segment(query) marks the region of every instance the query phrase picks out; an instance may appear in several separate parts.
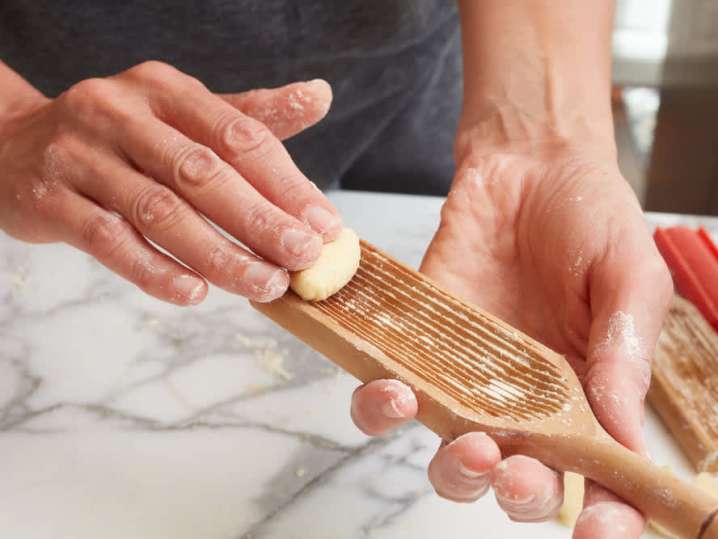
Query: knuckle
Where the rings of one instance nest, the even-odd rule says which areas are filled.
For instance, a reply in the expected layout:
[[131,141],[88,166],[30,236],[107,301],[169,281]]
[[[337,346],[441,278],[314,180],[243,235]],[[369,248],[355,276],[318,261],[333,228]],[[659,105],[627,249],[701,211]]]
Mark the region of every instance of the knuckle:
[[132,262],[129,268],[129,280],[144,290],[148,288],[155,282],[156,273],[157,273],[152,264],[151,256],[137,256]]
[[153,60],[149,60],[136,65],[129,69],[128,73],[140,79],[150,81],[162,80],[171,77],[175,77],[180,74],[179,70],[164,62]]
[[[181,71],[170,64],[155,60],[151,60],[139,64],[131,68],[127,71],[127,75],[142,84],[160,91],[176,89],[180,86],[187,87],[193,87],[201,90],[206,88],[203,83],[197,79]],[[158,96],[162,93],[158,91]]]
[[276,179],[277,185],[284,197],[288,200],[294,200],[299,203],[310,198],[311,195],[314,195],[314,191],[308,182],[298,174],[289,173],[281,176]]
[[270,221],[272,218],[272,210],[266,202],[256,202],[255,203],[248,205],[244,214],[248,228],[252,230],[256,233],[260,233],[270,228]]
[[195,77],[182,72],[179,72],[184,79],[187,85],[191,87],[195,87],[195,89],[200,90],[209,91],[206,85],[199,79]]
[[110,256],[119,249],[124,244],[128,237],[128,231],[126,226],[120,218],[112,216],[102,215],[95,215],[86,221],[82,229],[82,241],[87,251],[98,257],[106,257]]
[[84,119],[95,116],[99,112],[114,109],[113,90],[113,84],[110,80],[99,78],[91,78],[79,82],[70,88],[60,96],[59,103],[71,111],[75,118]]
[[186,209],[178,197],[170,190],[162,186],[156,185],[145,189],[137,196],[133,204],[133,214],[135,221],[147,227],[163,228],[167,228],[171,227],[182,219],[185,215]]
[[81,81],[73,86],[60,96],[59,101],[72,115],[76,119],[85,124],[95,125],[98,117],[112,116],[120,110],[114,97],[115,90],[113,81],[100,78],[92,78]]
[[222,247],[216,247],[211,250],[209,257],[209,273],[208,277],[213,283],[221,285],[227,283],[230,277],[230,272],[234,272],[234,268],[230,268],[231,263],[230,254],[226,248]]
[[246,116],[237,116],[233,115],[229,120],[225,118],[219,121],[216,129],[218,142],[222,148],[226,150],[228,154],[238,158],[244,155],[252,155],[257,158],[269,151],[271,147],[271,133],[265,125],[258,121]]
[[211,282],[220,286],[227,287],[236,287],[240,280],[243,273],[243,268],[250,262],[250,257],[241,253],[235,252],[227,246],[220,246],[213,247],[210,253],[209,258],[209,271],[207,276]]
[[90,78],[81,81],[69,88],[62,96],[66,103],[74,105],[84,105],[85,103],[104,98],[112,85],[110,81],[100,78]]
[[207,147],[196,145],[179,152],[174,159],[174,166],[178,183],[191,186],[196,189],[206,189],[228,179],[226,167],[224,167],[215,153]]

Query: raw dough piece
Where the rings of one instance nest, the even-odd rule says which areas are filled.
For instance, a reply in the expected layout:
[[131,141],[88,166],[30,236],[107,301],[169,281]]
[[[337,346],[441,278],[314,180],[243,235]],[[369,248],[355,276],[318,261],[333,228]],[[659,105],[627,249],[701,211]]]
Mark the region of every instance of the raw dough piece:
[[584,479],[581,475],[571,472],[566,472],[564,475],[564,501],[558,515],[558,520],[564,525],[572,529],[583,507],[584,489]]
[[358,236],[350,229],[344,228],[335,240],[324,245],[321,253],[314,265],[309,268],[293,273],[290,280],[290,286],[295,293],[305,300],[314,301],[324,300],[338,291],[350,281],[358,269],[361,253]]

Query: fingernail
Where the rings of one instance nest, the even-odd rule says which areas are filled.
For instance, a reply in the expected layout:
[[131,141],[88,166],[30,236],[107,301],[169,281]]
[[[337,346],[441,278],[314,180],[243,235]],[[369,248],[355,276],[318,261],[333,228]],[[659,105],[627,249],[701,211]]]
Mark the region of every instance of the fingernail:
[[[559,481],[554,477],[549,478],[531,477],[524,475],[524,471],[515,468],[511,468],[504,461],[495,467],[493,486],[497,501],[502,509],[507,513],[510,519],[519,522],[527,522],[544,518],[558,510],[561,503],[561,487]],[[530,486],[520,486],[528,480]]]
[[320,79],[314,79],[306,82],[307,86],[313,91],[315,95],[319,94],[319,95],[323,94],[327,97],[323,104],[325,103],[327,110],[332,99],[332,89],[330,84],[326,80]]
[[315,87],[319,88],[320,87],[325,88],[330,87],[329,83],[326,80],[318,78],[306,81],[306,84]]
[[400,397],[393,397],[382,406],[382,414],[389,418],[395,419],[404,418],[405,416],[401,409],[400,401]]
[[468,479],[476,479],[487,475],[488,471],[476,471],[471,469],[464,465],[460,459],[458,462],[458,470],[460,474],[464,477]]
[[279,297],[285,292],[288,285],[288,274],[283,270],[262,262],[255,261],[248,264],[243,276],[247,283],[252,289],[254,293],[253,299],[262,302],[269,302]]
[[341,224],[339,219],[325,208],[318,206],[310,206],[303,211],[303,221],[307,224],[314,230],[324,235],[337,229]]
[[509,467],[506,460],[503,460],[494,467],[494,478],[493,483],[494,489],[497,499],[501,501],[502,505],[507,505],[514,509],[529,505],[535,500],[535,494],[518,495],[515,491],[515,485],[516,477],[509,473]]
[[320,237],[315,234],[298,229],[292,228],[288,228],[283,231],[280,239],[281,245],[293,255],[302,260],[312,259],[318,255],[322,247],[323,243]]
[[536,495],[532,493],[523,495],[511,492],[511,487],[500,483],[494,480],[494,490],[496,498],[502,508],[507,511],[513,514],[519,513],[524,513],[534,511],[539,504],[536,499]]
[[193,305],[202,302],[205,283],[199,278],[189,275],[183,274],[173,278],[172,283],[173,288],[179,296],[188,300],[188,303]]

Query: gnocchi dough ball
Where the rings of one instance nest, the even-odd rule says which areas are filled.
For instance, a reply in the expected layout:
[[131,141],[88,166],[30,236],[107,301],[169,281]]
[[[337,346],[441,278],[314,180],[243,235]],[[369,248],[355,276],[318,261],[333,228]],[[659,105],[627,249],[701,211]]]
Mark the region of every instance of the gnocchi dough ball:
[[337,292],[349,282],[357,271],[359,265],[361,254],[359,239],[353,230],[344,228],[334,241],[324,244],[321,254],[315,263],[310,268],[292,273],[290,277],[290,288],[304,300],[313,301],[320,301],[326,299]]

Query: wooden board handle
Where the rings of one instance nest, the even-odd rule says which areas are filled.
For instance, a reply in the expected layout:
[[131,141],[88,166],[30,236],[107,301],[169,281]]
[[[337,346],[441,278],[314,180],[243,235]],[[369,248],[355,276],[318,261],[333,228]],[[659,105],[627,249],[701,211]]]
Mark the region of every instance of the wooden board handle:
[[715,520],[718,509],[718,499],[698,488],[679,479],[666,469],[658,467],[649,460],[627,449],[609,438],[582,437],[560,440],[550,448],[536,446],[525,451],[554,468],[580,473],[609,489],[638,509],[645,515],[679,537],[687,539],[718,539],[718,524]]

